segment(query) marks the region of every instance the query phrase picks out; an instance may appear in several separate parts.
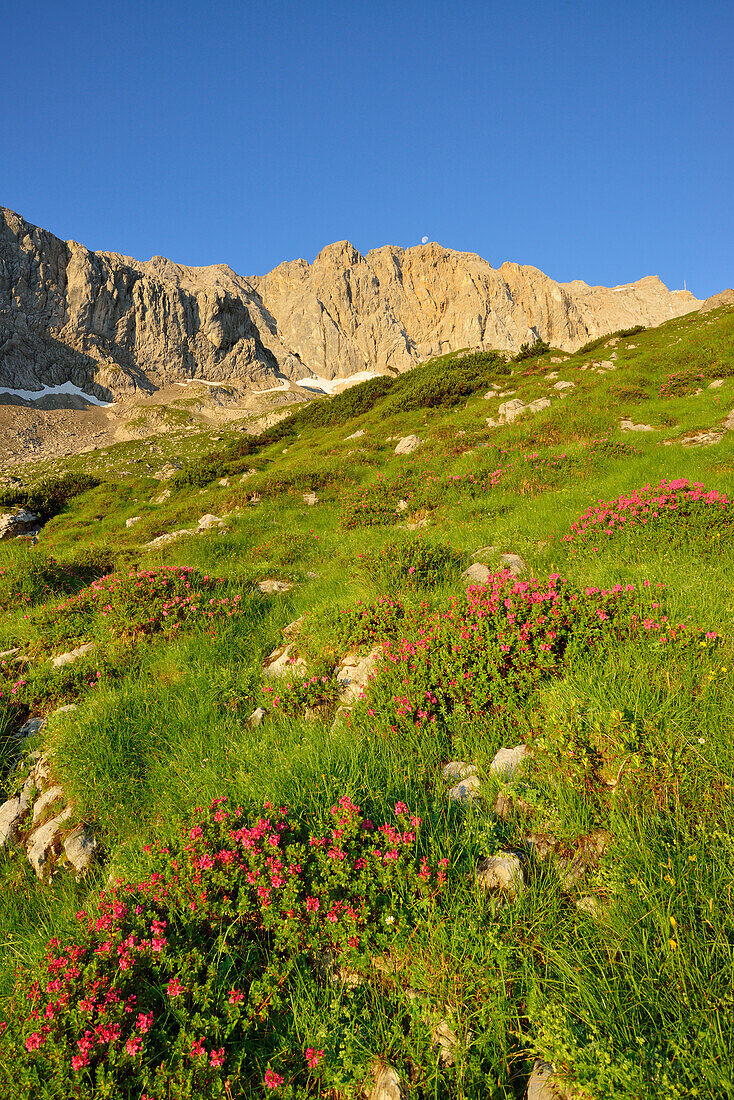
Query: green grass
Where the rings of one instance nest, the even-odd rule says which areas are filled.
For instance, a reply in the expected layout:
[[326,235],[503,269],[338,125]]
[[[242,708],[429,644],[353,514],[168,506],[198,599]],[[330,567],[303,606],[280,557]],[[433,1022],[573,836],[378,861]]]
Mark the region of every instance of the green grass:
[[[732,495],[734,431],[714,447],[682,447],[687,432],[715,427],[734,406],[734,311],[723,310],[591,345],[554,366],[547,355],[510,364],[456,356],[310,404],[256,440],[232,431],[186,433],[110,449],[21,472],[28,483],[68,473],[102,481],[60,504],[34,549],[15,542],[0,546],[0,650],[18,646],[28,663],[0,668],[0,746],[27,717],[75,701],[79,710],[50,721],[37,743],[55,752],[55,772],[74,808],[74,820],[93,823],[107,862],[81,883],[64,873],[41,885],[17,852],[0,856],[0,1021],[13,1012],[16,968],[36,965],[50,936],[71,936],[76,909],[91,909],[110,872],[135,881],[147,874],[146,844],[177,838],[195,808],[225,794],[252,817],[267,799],[306,823],[323,814],[345,793],[376,821],[388,820],[398,800],[423,817],[425,850],[449,859],[449,888],[440,922],[416,918],[409,937],[395,940],[387,969],[373,957],[360,960],[369,980],[352,990],[298,964],[283,991],[283,1022],[271,1043],[325,1048],[327,1069],[321,1083],[295,1084],[283,1096],[358,1096],[376,1061],[394,1065],[411,1097],[520,1098],[536,1055],[546,1058],[587,1098],[734,1097],[733,901],[734,548],[729,540],[629,537],[575,553],[563,537],[589,504],[680,476]],[[499,570],[501,552],[519,553],[539,581],[558,572],[579,588],[652,583],[671,620],[721,635],[715,643],[674,650],[611,635],[597,651],[576,650],[563,666],[502,708],[489,705],[396,733],[390,727],[391,670],[346,721],[277,713],[252,729],[247,716],[266,699],[260,667],[291,620],[304,618],[296,645],[312,668],[333,668],[357,637],[365,651],[398,627],[387,613],[362,635],[355,609],[385,598],[404,605],[406,631],[462,598],[461,570],[479,547],[493,547],[486,564]],[[175,636],[116,632],[92,614],[74,634],[66,619],[47,610],[108,572],[155,568],[163,564],[184,565],[223,581],[222,592],[242,594],[244,613],[212,630],[192,621]],[[503,848],[525,852],[527,891],[500,910],[472,884],[477,861]],[[482,396],[495,378],[524,401],[551,395],[551,408],[498,429],[486,427],[502,399]],[[482,778],[482,797],[468,808],[449,804],[440,768],[450,759],[470,760]],[[534,751],[520,778],[505,784],[488,773],[496,749],[523,741]],[[608,849],[569,892],[563,865],[601,830]],[[164,532],[191,527],[207,512],[226,517],[226,526],[149,552],[144,544]],[[447,1018],[460,1040],[454,1066],[442,1067],[432,1049],[431,1027]],[[98,651],[55,674],[44,660],[83,636],[98,640]],[[183,455],[199,473],[159,484],[153,470]],[[295,582],[286,595],[265,597],[255,586],[266,577]],[[424,441],[410,457],[394,457],[395,438],[413,432]],[[0,1056],[0,1096],[19,1056],[5,1045]],[[553,837],[558,856],[540,860],[530,837]],[[655,426],[655,433],[620,433],[622,415]],[[500,790],[520,809],[505,820],[492,813]],[[544,375],[552,371],[577,385],[562,400]],[[232,1097],[265,1095],[252,1080]],[[317,491],[318,506],[304,503],[305,490]],[[617,369],[601,374],[590,368],[600,361]],[[161,504],[152,503],[166,485],[173,493]],[[367,523],[364,499],[380,521]],[[593,897],[593,914],[575,903]]]

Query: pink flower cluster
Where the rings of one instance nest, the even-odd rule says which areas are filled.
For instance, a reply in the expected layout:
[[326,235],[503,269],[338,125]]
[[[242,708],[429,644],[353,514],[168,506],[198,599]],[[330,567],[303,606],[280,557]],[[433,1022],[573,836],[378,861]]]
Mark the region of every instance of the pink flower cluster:
[[644,528],[672,515],[682,518],[690,515],[694,509],[710,511],[714,516],[726,513],[727,519],[731,517],[730,502],[727,496],[715,490],[707,490],[703,484],[698,482],[691,483],[685,478],[668,481],[664,479],[656,486],[646,485],[640,490],[606,501],[599,501],[587,509],[571,526],[570,533],[563,537],[566,542],[583,544],[593,542],[599,537],[609,537],[621,531]]

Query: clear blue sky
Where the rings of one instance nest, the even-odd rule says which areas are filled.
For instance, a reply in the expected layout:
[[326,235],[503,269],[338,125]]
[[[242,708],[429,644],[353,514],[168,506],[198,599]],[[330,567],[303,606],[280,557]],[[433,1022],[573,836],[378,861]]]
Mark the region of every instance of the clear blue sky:
[[475,3],[402,0],[209,0],[27,1],[3,7],[1,203],[65,238],[144,259],[158,253],[187,264],[228,263],[241,274],[262,274],[284,259],[313,258],[326,243],[347,238],[362,252],[387,243],[409,246],[427,237],[451,248],[478,252],[496,266],[507,259],[535,265],[557,279],[614,285],[651,273],[704,297],[734,283],[734,3],[642,0]]

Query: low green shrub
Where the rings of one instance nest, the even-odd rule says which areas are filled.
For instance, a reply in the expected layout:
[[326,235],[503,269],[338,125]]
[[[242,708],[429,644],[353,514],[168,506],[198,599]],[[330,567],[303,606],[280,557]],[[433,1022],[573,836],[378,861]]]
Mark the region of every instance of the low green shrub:
[[518,363],[530,359],[538,358],[550,352],[551,348],[549,344],[541,339],[537,339],[534,343],[522,343],[519,351],[512,361]]
[[399,537],[391,537],[383,546],[359,554],[358,561],[361,568],[380,589],[387,592],[406,589],[429,588],[444,584],[457,577],[466,562],[466,554],[448,545],[420,535],[406,535]]
[[46,478],[33,486],[17,490],[6,490],[0,494],[0,507],[24,507],[35,513],[44,522],[59,514],[68,502],[75,497],[101,484],[100,480],[85,474],[69,474],[63,476]]
[[596,349],[606,343],[610,340],[616,338],[620,339],[640,334],[646,330],[646,326],[642,325],[638,325],[625,329],[621,329],[593,339],[579,349],[575,354],[580,355],[584,355]]

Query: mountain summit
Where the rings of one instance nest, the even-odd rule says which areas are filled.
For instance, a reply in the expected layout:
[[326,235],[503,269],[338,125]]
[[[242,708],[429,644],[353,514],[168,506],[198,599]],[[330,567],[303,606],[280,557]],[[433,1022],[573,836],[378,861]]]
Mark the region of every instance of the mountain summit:
[[158,256],[144,263],[112,252],[93,252],[73,241],[65,242],[9,210],[0,207],[0,388],[32,395],[59,387],[104,401],[146,394],[183,379],[229,383],[257,393],[285,380],[345,378],[361,372],[400,373],[430,357],[461,348],[495,348],[517,353],[522,343],[541,339],[570,352],[599,335],[638,324],[653,325],[699,308],[700,302],[688,292],[669,291],[656,276],[615,288],[591,287],[584,282],[558,283],[534,268],[506,262],[497,270],[479,256],[429,244],[404,249],[387,245],[362,255],[346,240],[325,247],[311,265],[302,259],[283,263],[265,276],[242,277],[223,264],[200,268],[183,266]]

